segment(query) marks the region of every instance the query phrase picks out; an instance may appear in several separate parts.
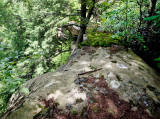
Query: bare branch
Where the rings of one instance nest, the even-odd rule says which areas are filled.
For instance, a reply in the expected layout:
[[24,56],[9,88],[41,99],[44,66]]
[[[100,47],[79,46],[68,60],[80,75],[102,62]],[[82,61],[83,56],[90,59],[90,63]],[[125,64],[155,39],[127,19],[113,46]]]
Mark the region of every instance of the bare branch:
[[79,14],[67,14],[59,12],[60,13],[53,13],[43,12],[45,16],[46,15],[54,15],[58,16],[56,15],[65,17],[70,16],[79,16]]
[[78,27],[82,27],[80,25],[74,24],[69,24],[61,26],[63,28],[70,26],[74,26],[73,25]]

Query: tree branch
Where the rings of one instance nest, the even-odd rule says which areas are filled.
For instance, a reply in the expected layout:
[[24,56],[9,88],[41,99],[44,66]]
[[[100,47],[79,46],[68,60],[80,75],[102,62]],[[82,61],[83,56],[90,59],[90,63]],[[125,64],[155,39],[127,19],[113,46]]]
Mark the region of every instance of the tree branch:
[[70,16],[79,16],[79,14],[69,14],[59,13],[61,12],[57,13],[51,13],[43,12],[45,16],[46,15],[50,15],[63,16],[65,17]]
[[93,2],[92,5],[90,7],[90,9],[89,9],[87,17],[86,16],[86,12],[87,12],[86,8],[86,4],[85,0],[81,0],[81,26],[78,36],[76,44],[76,48],[77,47],[79,46],[77,45],[83,41],[83,34],[85,34],[86,28],[92,14],[95,6],[96,1],[94,0],[91,1]]
[[63,28],[70,26],[74,26],[73,25],[78,27],[82,27],[80,25],[74,24],[69,24],[61,26]]

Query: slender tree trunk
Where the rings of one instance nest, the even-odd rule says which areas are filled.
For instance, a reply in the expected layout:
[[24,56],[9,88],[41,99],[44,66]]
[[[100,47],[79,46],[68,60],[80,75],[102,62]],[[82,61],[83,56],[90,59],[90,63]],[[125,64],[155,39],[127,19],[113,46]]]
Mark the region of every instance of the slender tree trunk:
[[92,14],[93,14],[93,11],[95,7],[95,2],[96,4],[95,0],[92,0],[93,4],[89,10],[87,17],[87,22],[86,23],[85,30],[86,32],[86,27],[90,19]]
[[128,23],[127,25],[128,21],[128,0],[126,0],[126,29],[127,31],[127,27]]
[[[150,0],[151,11],[150,9],[149,13],[149,17],[153,16],[155,11],[157,0]],[[149,28],[152,23],[152,21],[149,21],[147,27],[148,31],[149,29]]]
[[87,25],[90,19],[94,9],[95,5],[95,0],[92,0],[93,4],[90,6],[87,17],[86,16],[86,11],[87,13],[86,6],[86,0],[81,0],[81,22],[80,29],[77,40],[76,44],[77,48],[79,46],[77,45],[83,41],[83,33],[84,35],[87,27]]
[[155,8],[156,6],[157,0],[150,0],[151,8],[149,15],[151,16],[154,15]]
[[142,21],[143,20],[142,15],[142,5],[141,3],[139,7],[141,8],[139,8],[140,12],[140,20],[139,29],[141,27]]
[[140,1],[140,2],[137,0],[137,4],[139,5],[139,11],[140,19],[139,17],[140,22],[138,28],[138,32],[140,30],[143,18],[142,17],[142,8],[143,0]]
[[81,18],[80,29],[77,40],[76,45],[77,47],[79,43],[83,41],[83,34],[85,33],[86,23],[85,25],[86,13],[86,0],[81,0]]

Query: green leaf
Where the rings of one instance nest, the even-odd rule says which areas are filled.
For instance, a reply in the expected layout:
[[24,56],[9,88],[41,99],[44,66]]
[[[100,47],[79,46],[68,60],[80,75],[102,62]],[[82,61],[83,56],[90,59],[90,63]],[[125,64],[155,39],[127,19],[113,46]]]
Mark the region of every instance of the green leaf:
[[26,93],[24,94],[29,94],[29,89],[25,87],[23,87],[22,89],[21,87],[21,92]]
[[157,20],[160,19],[160,15],[156,15],[154,16],[153,16],[143,19],[145,21]]
[[17,81],[21,81],[21,82],[25,79],[19,78],[14,79]]
[[0,48],[1,51],[5,50],[3,49],[5,48]]
[[77,115],[77,111],[76,110],[72,110],[72,114],[75,115]]
[[158,14],[160,14],[160,11],[155,12]]
[[158,23],[157,26],[160,26],[160,23]]
[[27,74],[26,73],[22,73],[21,76],[26,76]]
[[145,44],[143,47],[144,48],[146,48]]
[[155,61],[160,61],[160,58],[156,58],[156,59],[153,60]]
[[160,63],[157,64],[158,68],[160,68]]
[[14,93],[15,91],[15,89],[11,89],[10,92],[10,93]]

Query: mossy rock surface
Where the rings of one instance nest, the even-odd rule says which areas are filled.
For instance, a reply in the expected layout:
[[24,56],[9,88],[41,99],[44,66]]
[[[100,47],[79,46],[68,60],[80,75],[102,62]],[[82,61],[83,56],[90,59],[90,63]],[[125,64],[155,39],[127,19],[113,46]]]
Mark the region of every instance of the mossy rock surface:
[[96,32],[88,32],[87,38],[89,39],[81,43],[83,44],[80,45],[85,46],[97,46],[108,47],[114,44],[118,44],[122,41],[122,37],[121,37],[117,35],[115,35],[111,33]]

